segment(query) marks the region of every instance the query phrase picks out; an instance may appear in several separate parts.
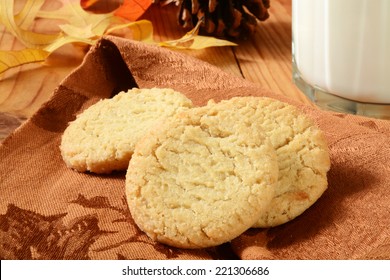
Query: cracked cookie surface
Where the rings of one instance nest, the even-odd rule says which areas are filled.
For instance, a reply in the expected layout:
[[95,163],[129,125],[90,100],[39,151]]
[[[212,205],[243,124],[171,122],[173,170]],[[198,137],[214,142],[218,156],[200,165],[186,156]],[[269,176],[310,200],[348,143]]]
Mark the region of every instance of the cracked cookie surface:
[[293,106],[270,98],[262,97],[236,97],[229,100],[224,100],[217,104],[209,104],[209,106],[217,107],[221,110],[225,109],[234,110],[239,116],[243,116],[242,120],[253,123],[259,123],[275,148],[278,157],[279,173],[278,184],[275,190],[275,195],[268,209],[254,225],[254,227],[273,227],[288,222],[304,212],[308,208],[327,190],[327,173],[330,168],[330,161],[328,147],[322,132],[306,115]]
[[229,110],[220,110],[210,107],[200,107],[179,113],[154,128],[137,144],[126,175],[126,195],[130,211],[139,228],[154,240],[173,246],[183,248],[202,248],[214,246],[230,241],[252,226],[268,207],[273,195],[278,176],[278,168],[275,150],[257,123],[240,122],[240,116],[232,114]]
[[130,159],[133,153],[136,142],[146,133],[146,131],[162,118],[168,117],[175,114],[178,110],[192,108],[192,102],[184,95],[171,89],[163,88],[139,89],[135,88],[126,92],[122,92],[110,99],[103,99],[92,105],[80,114],[71,122],[64,132],[62,138],[60,148],[63,159],[67,166],[81,172],[90,171],[96,173],[109,173],[115,170],[126,170]]

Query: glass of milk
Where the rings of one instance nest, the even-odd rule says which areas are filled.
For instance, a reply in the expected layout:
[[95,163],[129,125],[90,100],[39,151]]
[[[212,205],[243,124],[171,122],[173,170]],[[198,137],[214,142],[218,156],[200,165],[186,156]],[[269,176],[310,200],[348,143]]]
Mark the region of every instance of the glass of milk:
[[381,118],[390,119],[390,0],[292,0],[292,30],[293,42],[292,46],[293,58],[293,79],[297,86],[318,106],[335,111]]

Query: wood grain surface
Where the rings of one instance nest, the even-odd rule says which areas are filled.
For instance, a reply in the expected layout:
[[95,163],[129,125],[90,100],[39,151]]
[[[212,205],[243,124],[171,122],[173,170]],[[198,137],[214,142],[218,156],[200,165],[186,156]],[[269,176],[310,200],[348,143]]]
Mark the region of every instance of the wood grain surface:
[[[276,93],[281,94],[311,104],[292,82],[291,47],[291,0],[271,0],[270,17],[265,22],[260,22],[255,33],[247,39],[237,40],[238,46],[234,47],[217,47],[200,50],[186,50],[182,52],[214,65],[226,72],[236,75],[270,89]],[[32,115],[44,102],[48,100],[54,90],[68,74],[80,64],[87,50],[71,45],[66,45],[53,53],[44,63],[26,65],[9,70],[0,76],[0,142],[12,131],[20,125],[24,120]],[[162,7],[154,5],[144,14],[143,18],[152,21],[154,29],[154,40],[159,41],[177,39],[184,35],[185,31],[180,28],[177,23],[177,7],[173,5]],[[5,30],[4,26],[0,25],[0,50],[17,50],[23,47],[16,39]],[[35,25],[35,31],[50,32],[59,28],[54,24],[45,24],[38,21]],[[61,5],[61,0],[46,1],[45,8],[55,8]],[[24,1],[16,1],[17,4]],[[125,33],[121,35],[126,37]]]

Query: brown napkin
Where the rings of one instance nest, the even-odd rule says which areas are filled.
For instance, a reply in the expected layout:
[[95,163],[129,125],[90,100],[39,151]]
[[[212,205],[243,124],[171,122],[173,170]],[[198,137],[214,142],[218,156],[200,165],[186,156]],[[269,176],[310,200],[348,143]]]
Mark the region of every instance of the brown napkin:
[[[326,112],[300,104],[261,88],[244,80],[227,74],[210,65],[179,53],[137,42],[107,36],[90,50],[81,66],[68,76],[55,91],[52,98],[31,118],[4,141],[0,148],[0,189],[1,193],[0,210],[0,259],[213,259],[230,258],[255,259],[390,259],[390,122],[366,118]],[[67,168],[63,162],[58,148],[63,130],[77,114],[101,98],[108,98],[119,91],[137,85],[141,87],[170,87],[185,93],[197,105],[203,105],[210,99],[218,100],[247,95],[268,96],[296,105],[313,118],[326,135],[331,153],[332,166],[329,175],[329,188],[320,200],[299,217],[284,225],[265,230],[251,229],[230,243],[203,250],[181,250],[153,242],[136,227],[128,210],[125,198],[124,172],[106,176],[78,173]]]

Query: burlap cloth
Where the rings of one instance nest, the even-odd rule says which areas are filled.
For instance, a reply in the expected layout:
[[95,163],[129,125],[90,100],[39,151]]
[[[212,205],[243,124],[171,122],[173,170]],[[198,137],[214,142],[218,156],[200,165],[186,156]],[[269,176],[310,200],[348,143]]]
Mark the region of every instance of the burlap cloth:
[[[1,259],[222,259],[226,258],[255,259],[390,259],[390,122],[361,117],[326,112],[300,104],[261,88],[240,78],[231,76],[210,65],[179,53],[137,42],[107,36],[90,50],[81,66],[68,76],[54,92],[52,98],[39,109],[37,113],[6,139],[0,147],[0,194],[0,255]],[[102,176],[78,173],[67,168],[62,160],[59,149],[60,138],[67,124],[78,113],[101,98],[108,98],[119,91],[137,85],[141,87],[170,87],[185,93],[197,105],[205,104],[211,97],[217,101],[235,96],[251,95],[268,96],[296,105],[311,117],[325,133],[330,148],[332,168],[328,174],[329,189],[315,204],[300,216],[287,224],[266,230],[250,229],[232,242],[213,248],[202,250],[182,250],[152,242],[134,223],[128,210],[125,198],[125,173]]]

